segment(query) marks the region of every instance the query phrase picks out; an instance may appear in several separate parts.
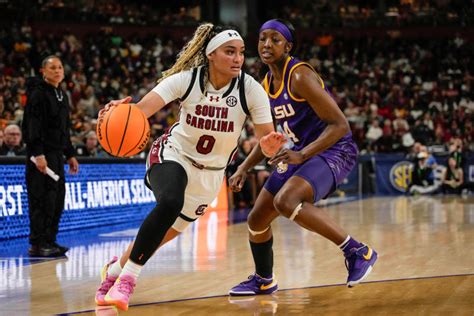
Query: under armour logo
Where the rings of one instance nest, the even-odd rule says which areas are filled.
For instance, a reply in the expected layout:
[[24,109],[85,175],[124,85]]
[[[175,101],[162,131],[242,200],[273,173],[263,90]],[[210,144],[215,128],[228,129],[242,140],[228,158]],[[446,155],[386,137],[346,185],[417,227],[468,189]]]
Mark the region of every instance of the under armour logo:
[[209,99],[211,102],[216,101],[214,102],[219,102],[219,96],[215,96],[217,97],[210,96]]
[[228,32],[228,36],[231,37],[236,36],[234,37],[238,37],[239,36],[237,32]]

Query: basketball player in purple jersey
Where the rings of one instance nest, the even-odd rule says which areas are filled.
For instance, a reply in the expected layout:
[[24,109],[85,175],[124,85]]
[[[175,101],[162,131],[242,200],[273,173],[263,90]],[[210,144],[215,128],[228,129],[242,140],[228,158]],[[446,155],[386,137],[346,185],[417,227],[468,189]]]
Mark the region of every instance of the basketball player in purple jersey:
[[[328,92],[321,78],[309,64],[298,60],[290,55],[295,46],[294,28],[287,22],[280,20],[269,20],[260,28],[258,49],[261,60],[270,67],[263,82],[264,87],[269,97],[273,114],[279,125],[294,144],[292,148],[283,149],[270,159],[269,163],[277,167],[266,183],[248,217],[248,225],[250,244],[256,268],[255,273],[247,280],[229,290],[229,295],[243,295],[270,294],[277,290],[277,282],[273,275],[272,231],[270,223],[281,214],[299,225],[328,239],[340,247],[344,254],[348,271],[347,286],[352,287],[367,277],[377,259],[377,253],[370,247],[357,241],[346,233],[323,209],[315,207],[314,203],[332,193],[356,164],[358,150],[353,140],[347,120]],[[257,146],[229,180],[233,190],[239,191],[246,179],[246,172],[262,159],[263,155]]]

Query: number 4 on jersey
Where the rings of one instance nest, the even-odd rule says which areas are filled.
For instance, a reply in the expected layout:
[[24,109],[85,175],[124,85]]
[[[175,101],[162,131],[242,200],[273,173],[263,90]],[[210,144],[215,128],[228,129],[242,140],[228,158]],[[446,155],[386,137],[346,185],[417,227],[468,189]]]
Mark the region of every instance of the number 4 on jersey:
[[286,135],[291,139],[293,143],[295,143],[299,142],[299,140],[295,134],[290,129],[287,121],[284,121],[283,125],[283,129]]

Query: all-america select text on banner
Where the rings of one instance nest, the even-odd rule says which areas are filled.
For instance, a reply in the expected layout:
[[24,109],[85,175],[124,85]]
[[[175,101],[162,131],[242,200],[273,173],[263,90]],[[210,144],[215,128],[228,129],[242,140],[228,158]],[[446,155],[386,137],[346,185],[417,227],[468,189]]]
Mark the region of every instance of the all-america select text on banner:
[[[153,205],[155,200],[153,194],[145,187],[143,179],[145,164],[141,163],[99,164],[89,164],[85,163],[81,165],[81,173],[73,177],[66,176],[66,185],[65,210],[60,225],[60,231],[97,226],[102,223],[113,224],[135,221],[140,222],[146,215],[150,205]],[[28,236],[28,204],[24,176],[24,164],[0,164],[0,174],[4,175],[0,179],[0,239]]]

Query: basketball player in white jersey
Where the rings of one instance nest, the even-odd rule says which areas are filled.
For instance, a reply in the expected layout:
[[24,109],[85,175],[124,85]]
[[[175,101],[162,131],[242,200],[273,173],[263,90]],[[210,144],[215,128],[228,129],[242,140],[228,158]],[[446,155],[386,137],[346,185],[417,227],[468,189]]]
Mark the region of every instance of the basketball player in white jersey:
[[[216,197],[223,182],[225,169],[237,149],[238,140],[247,117],[252,120],[261,149],[268,156],[273,156],[285,141],[283,135],[274,131],[268,98],[260,84],[241,70],[244,60],[244,43],[238,32],[232,29],[226,29],[210,24],[203,24],[198,27],[192,39],[185,45],[173,67],[164,74],[157,86],[135,105],[149,117],[173,100],[180,99],[181,105],[179,121],[170,128],[168,132],[154,142],[147,159],[146,183],[152,190],[158,203],[142,224],[135,240],[118,262],[116,257],[103,268],[101,285],[96,293],[96,304],[101,305],[114,305],[123,310],[127,310],[130,296],[133,292],[138,277],[143,266],[159,246],[174,238],[192,222],[204,214],[205,209]],[[124,102],[129,102],[130,98],[110,102],[103,111]]]

